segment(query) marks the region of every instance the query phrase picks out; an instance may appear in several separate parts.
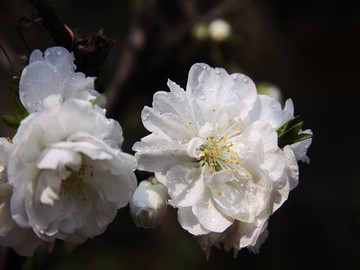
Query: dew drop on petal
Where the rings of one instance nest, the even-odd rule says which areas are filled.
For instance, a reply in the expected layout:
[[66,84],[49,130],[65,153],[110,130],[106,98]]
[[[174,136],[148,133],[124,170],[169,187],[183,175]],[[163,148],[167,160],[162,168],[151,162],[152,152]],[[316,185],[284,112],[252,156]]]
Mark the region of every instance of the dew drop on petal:
[[236,74],[234,74],[231,76],[233,80],[237,80],[238,79],[238,75]]
[[61,56],[63,52],[62,51],[62,50],[58,48],[59,49],[56,49],[55,53],[57,54],[55,55]]
[[149,113],[145,113],[144,115],[143,113],[142,119],[145,120],[149,117]]
[[221,70],[216,68],[215,70],[215,74],[219,75],[221,72]]
[[201,95],[200,98],[200,100],[205,100],[205,96],[203,95]]
[[249,78],[246,76],[243,77],[243,82],[246,83],[250,82],[249,81]]
[[209,89],[210,92],[213,92],[213,88],[211,86]]
[[215,223],[216,221],[216,217],[212,216],[210,220],[211,220],[211,222]]

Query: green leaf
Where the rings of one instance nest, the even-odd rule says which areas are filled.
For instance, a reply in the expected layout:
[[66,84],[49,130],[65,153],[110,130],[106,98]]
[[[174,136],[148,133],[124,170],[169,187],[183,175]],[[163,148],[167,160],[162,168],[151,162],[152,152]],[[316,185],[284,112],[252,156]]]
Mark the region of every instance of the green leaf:
[[13,98],[13,108],[16,116],[18,120],[21,120],[27,117],[28,115],[27,111],[26,110],[21,103],[19,97],[14,95]]
[[287,145],[289,145],[305,140],[312,138],[313,136],[312,134],[300,133],[303,125],[303,122],[300,116],[296,116],[295,118],[291,119],[278,128],[277,132],[278,136],[278,144],[280,148],[282,148]]
[[20,124],[20,120],[12,116],[8,115],[2,115],[1,117],[5,124],[6,124],[10,127],[17,129]]
[[10,86],[10,89],[12,93],[12,102],[15,115],[15,118],[14,116],[6,115],[2,115],[1,117],[4,122],[9,126],[13,128],[17,129],[20,124],[21,120],[22,120],[28,116],[28,114],[26,110],[21,103],[19,96],[19,84],[20,78],[17,76],[13,76]]
[[10,86],[10,88],[11,92],[17,96],[19,96],[19,85],[20,77],[18,76],[13,76],[12,79]]

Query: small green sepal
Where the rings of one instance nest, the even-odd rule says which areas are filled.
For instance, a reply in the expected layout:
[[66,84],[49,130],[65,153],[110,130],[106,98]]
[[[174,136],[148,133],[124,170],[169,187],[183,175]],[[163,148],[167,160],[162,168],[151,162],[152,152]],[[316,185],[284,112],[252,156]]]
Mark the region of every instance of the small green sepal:
[[1,117],[5,124],[12,128],[17,129],[19,127],[20,123],[21,120],[18,119],[12,116],[8,115],[1,115]]
[[17,129],[20,124],[21,120],[22,120],[28,116],[28,113],[21,103],[19,96],[19,84],[20,78],[17,76],[13,76],[10,86],[10,89],[12,94],[12,98],[13,110],[14,110],[15,116],[6,115],[2,115],[1,117],[4,122],[4,123],[13,128]]
[[300,132],[303,125],[303,122],[300,116],[296,116],[295,118],[289,120],[280,127],[277,129],[278,139],[278,145],[281,149],[282,148],[287,145],[289,145],[305,140],[312,138],[313,138],[313,134],[301,133]]

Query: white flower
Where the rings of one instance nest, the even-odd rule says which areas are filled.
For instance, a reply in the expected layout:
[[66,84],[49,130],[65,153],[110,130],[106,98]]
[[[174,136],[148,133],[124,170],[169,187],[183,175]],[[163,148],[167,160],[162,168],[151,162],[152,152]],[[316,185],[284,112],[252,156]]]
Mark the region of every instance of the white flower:
[[[29,65],[24,68],[21,75],[19,86],[19,93],[21,101],[27,111],[31,113],[42,110],[43,104],[43,100],[47,97],[54,94],[59,95],[61,100],[65,100],[69,98],[76,98],[88,100],[93,100],[97,97],[102,98],[94,88],[94,78],[90,77],[86,77],[82,72],[75,72],[74,59],[73,53],[69,53],[64,47],[53,47],[47,49],[43,55],[41,51],[37,50],[33,51],[29,60]],[[98,103],[99,105],[104,106],[105,104],[105,99]]]
[[169,198],[166,188],[153,177],[152,179],[142,181],[139,185],[134,193],[132,198],[129,203],[131,215],[135,223],[138,227],[149,228],[154,228],[161,223],[167,211],[167,205],[166,203]]
[[51,103],[51,107],[45,107],[42,111],[33,113],[21,122],[17,132],[13,139],[14,145],[8,164],[8,174],[9,182],[13,187],[13,194],[11,198],[11,213],[13,218],[18,225],[25,228],[32,228],[39,237],[46,241],[51,241],[56,238],[76,243],[80,243],[91,237],[101,234],[116,215],[118,209],[125,206],[129,201],[136,187],[136,179],[133,171],[137,165],[134,157],[121,151],[120,147],[123,141],[121,127],[116,121],[106,118],[103,110],[87,101],[76,99],[68,99],[61,103],[56,103],[57,98],[46,98],[46,103]]
[[230,36],[231,32],[231,28],[230,24],[226,21],[222,19],[215,19],[217,20],[213,20],[209,25],[208,30],[211,38],[215,41],[216,41],[220,42],[225,40]]
[[161,173],[166,177],[164,184],[167,188],[171,199],[169,203],[178,209],[178,219],[182,227],[194,235],[202,237],[200,243],[208,255],[210,247],[220,242],[228,249],[232,248],[236,251],[244,247],[257,248],[262,239],[261,235],[265,230],[268,217],[287,199],[289,191],[297,185],[298,177],[297,159],[304,159],[310,140],[298,143],[302,146],[293,149],[286,145],[282,150],[278,146],[277,129],[293,116],[293,106],[291,100],[287,101],[283,110],[279,102],[269,96],[257,95],[254,83],[246,76],[242,74],[228,75],[225,70],[217,68],[213,69],[204,64],[196,64],[190,69],[186,92],[174,83],[169,81],[170,92],[158,92],[154,94],[153,108],[145,107],[142,113],[143,124],[152,133],[134,145],[139,169]]
[[52,247],[52,243],[46,244],[39,238],[36,235],[31,229],[27,229],[19,227],[14,221],[11,216],[10,209],[10,200],[12,193],[12,189],[11,185],[7,182],[6,166],[8,159],[9,154],[12,148],[12,144],[8,142],[6,138],[0,138],[0,245],[4,246],[8,246],[14,248],[19,255],[26,256],[31,256],[38,247],[46,245],[50,250]]

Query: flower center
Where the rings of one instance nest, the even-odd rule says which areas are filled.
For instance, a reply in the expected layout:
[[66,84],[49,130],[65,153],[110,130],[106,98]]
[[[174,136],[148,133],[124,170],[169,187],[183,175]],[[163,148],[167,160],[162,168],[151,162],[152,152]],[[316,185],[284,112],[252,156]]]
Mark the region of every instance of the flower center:
[[75,192],[77,194],[80,196],[82,201],[86,201],[86,196],[83,185],[84,181],[84,178],[92,178],[94,175],[93,171],[91,166],[82,164],[79,170],[80,171],[72,171],[72,174],[66,179],[61,181],[60,192],[60,196],[64,196],[67,197],[68,201],[71,201],[71,194]]
[[198,157],[196,159],[202,166],[206,165],[211,168],[211,173],[218,172],[218,171],[230,169],[235,170],[235,166],[241,164],[237,157],[236,152],[232,148],[234,143],[227,141],[227,137],[225,135],[218,139],[213,136],[208,137],[205,143],[198,148],[203,153]]

